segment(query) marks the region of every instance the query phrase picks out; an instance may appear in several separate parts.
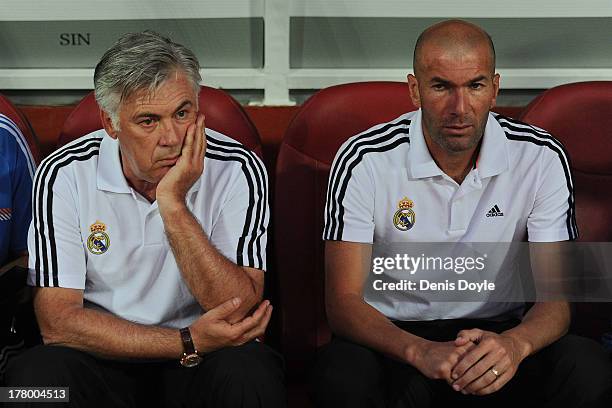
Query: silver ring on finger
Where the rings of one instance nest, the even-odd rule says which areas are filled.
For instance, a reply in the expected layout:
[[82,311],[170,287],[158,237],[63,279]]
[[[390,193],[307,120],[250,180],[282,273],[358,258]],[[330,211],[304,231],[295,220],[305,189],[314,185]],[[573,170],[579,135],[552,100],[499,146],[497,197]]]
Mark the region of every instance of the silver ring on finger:
[[497,371],[494,367],[490,369],[490,372],[494,374],[496,378],[497,379],[500,375],[499,371],[498,370]]

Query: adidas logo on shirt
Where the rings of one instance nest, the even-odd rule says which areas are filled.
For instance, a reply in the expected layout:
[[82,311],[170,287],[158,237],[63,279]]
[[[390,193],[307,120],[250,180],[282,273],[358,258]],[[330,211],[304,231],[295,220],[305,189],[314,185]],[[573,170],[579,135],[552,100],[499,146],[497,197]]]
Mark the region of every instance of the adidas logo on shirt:
[[496,205],[490,209],[486,215],[486,217],[500,217],[504,216],[504,213],[499,209],[498,205]]

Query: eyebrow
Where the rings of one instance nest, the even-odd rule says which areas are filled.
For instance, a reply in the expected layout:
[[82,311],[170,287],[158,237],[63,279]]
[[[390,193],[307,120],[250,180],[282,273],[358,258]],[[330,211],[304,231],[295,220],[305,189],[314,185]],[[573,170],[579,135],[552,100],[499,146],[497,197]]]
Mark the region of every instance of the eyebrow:
[[[134,116],[134,120],[137,120],[143,118],[158,118],[161,116],[160,115],[149,112],[143,112]],[[174,113],[178,112],[188,106],[189,106],[193,105],[192,101],[186,100],[185,99],[174,111]]]
[[487,77],[483,75],[481,75],[477,77],[473,79],[472,79],[469,81],[470,83],[479,82],[484,80],[488,78]]
[[189,105],[192,105],[192,102],[188,100],[187,100],[182,103],[181,104],[175,111],[175,113],[180,111]]
[[[436,76],[436,77],[431,78],[430,82],[434,83],[435,82],[441,83],[444,84],[449,84],[452,82],[451,81],[441,78]],[[467,81],[466,83],[470,83],[479,82],[484,80],[487,78],[484,74],[474,78]]]

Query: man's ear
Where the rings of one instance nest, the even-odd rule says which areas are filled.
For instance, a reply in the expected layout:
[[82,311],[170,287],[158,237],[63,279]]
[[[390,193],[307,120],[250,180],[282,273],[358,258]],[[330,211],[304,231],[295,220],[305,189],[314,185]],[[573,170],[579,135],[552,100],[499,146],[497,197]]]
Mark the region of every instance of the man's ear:
[[421,107],[420,96],[417,78],[412,74],[408,74],[407,78],[408,80],[409,87],[411,100],[414,106],[418,108],[420,108]]
[[101,109],[100,110],[100,117],[103,127],[109,136],[110,136],[114,139],[118,138],[117,137],[117,131],[114,126],[110,117],[106,112]]
[[497,73],[494,74],[493,80],[494,94],[490,105],[490,109],[496,106],[496,99],[498,95],[500,87],[500,75]]

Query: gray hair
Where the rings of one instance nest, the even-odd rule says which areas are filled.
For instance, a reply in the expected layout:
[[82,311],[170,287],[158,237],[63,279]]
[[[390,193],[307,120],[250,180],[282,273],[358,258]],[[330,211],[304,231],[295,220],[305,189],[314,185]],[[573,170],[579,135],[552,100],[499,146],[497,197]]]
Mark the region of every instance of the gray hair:
[[200,67],[198,60],[194,53],[183,45],[175,43],[160,34],[148,30],[140,33],[129,33],[122,36],[103,56],[95,68],[94,79],[95,97],[101,109],[110,116],[113,126],[119,130],[119,110],[121,103],[138,91],[146,90],[150,93],[154,92],[170,75],[178,70],[184,72],[192,84],[197,96],[201,79],[199,71]]

